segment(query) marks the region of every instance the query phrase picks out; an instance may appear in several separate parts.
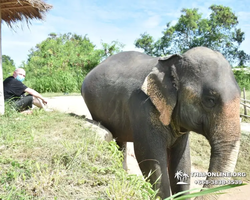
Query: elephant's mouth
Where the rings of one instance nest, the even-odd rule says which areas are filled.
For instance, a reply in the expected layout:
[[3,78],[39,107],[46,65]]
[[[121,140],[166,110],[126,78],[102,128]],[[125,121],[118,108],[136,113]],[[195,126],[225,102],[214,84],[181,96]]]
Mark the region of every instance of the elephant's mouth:
[[190,127],[190,131],[193,131],[197,133],[201,134],[205,136],[207,131],[205,130],[208,130],[207,127],[208,129],[207,125],[208,125],[210,120],[208,120],[208,116],[204,114],[201,114],[200,116],[195,119],[190,118],[191,122],[192,123],[190,123],[192,127]]
[[200,117],[198,120],[194,120],[190,119],[185,121],[184,123],[179,126],[180,127],[179,130],[180,133],[185,133],[189,131],[191,131],[201,134],[205,134],[206,127],[205,123],[206,124],[204,120],[204,117]]

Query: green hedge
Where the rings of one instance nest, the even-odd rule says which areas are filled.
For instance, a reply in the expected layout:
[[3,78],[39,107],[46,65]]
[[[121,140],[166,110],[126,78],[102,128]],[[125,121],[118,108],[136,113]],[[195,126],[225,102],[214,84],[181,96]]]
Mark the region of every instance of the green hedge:
[[233,70],[236,80],[238,83],[242,91],[243,88],[247,89],[245,90],[250,90],[250,71],[248,70],[245,69],[247,68],[243,68],[239,70]]

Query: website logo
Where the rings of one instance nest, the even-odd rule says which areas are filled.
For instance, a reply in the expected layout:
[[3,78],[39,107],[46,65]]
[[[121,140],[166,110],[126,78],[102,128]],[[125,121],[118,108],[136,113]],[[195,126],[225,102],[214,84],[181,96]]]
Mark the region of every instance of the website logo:
[[186,182],[189,178],[189,175],[185,173],[180,170],[181,171],[177,171],[175,174],[175,175],[174,179],[175,178],[179,181],[176,183],[180,185],[189,184]]

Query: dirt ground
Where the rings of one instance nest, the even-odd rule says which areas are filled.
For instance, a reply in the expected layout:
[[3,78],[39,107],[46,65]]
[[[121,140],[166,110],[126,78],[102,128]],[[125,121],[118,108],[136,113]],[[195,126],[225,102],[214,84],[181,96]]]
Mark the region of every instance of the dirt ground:
[[[70,113],[74,113],[81,116],[84,115],[89,119],[92,119],[87,107],[84,102],[82,97],[80,96],[62,96],[60,97],[55,97],[47,98],[48,102],[48,103],[47,107],[61,112]],[[219,199],[222,200],[250,200],[250,183],[247,183],[248,185],[236,188],[229,190],[227,190],[225,194],[221,195]],[[128,143],[125,158],[127,160],[127,164],[124,164],[124,168],[131,174],[141,174],[136,160],[134,154],[133,147],[133,143]],[[245,132],[249,132],[250,134],[250,124],[242,123],[241,129]],[[201,187],[201,186],[193,184],[195,180],[191,178],[191,188],[197,188]],[[199,170],[198,170],[193,167],[192,168],[191,172],[199,172]]]

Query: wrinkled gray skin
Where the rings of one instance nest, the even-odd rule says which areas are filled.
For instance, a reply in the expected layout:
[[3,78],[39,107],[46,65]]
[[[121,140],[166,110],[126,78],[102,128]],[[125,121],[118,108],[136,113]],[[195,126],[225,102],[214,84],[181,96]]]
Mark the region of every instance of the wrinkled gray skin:
[[[110,57],[91,71],[84,80],[82,87],[82,95],[93,118],[111,131],[118,143],[134,142],[135,155],[143,175],[153,172],[150,178],[151,183],[155,183],[155,189],[159,189],[159,195],[163,198],[184,190],[189,189],[189,185],[177,185],[177,179],[173,177],[177,171],[181,170],[186,173],[190,173],[189,131],[193,131],[205,136],[211,145],[211,154],[209,172],[233,172],[236,164],[239,149],[240,129],[239,109],[240,101],[240,91],[229,64],[221,54],[204,47],[198,47],[190,50],[181,56],[175,55],[165,58],[155,58],[136,52],[123,52]],[[212,187],[210,184],[203,187]],[[211,177],[213,180],[217,177]]]

